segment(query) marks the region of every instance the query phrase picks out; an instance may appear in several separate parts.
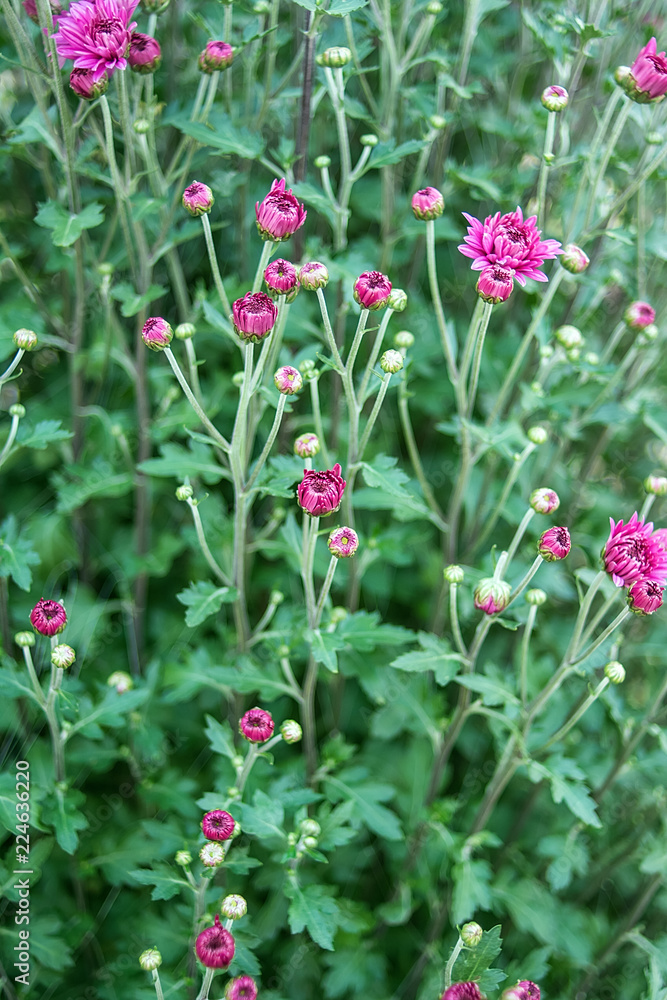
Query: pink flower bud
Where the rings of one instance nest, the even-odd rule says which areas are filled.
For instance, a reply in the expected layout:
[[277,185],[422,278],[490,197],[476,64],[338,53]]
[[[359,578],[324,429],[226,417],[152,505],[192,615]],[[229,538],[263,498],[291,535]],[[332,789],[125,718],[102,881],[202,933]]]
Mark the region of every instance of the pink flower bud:
[[132,689],[135,686],[131,676],[127,673],[123,671],[115,671],[108,677],[106,682],[109,687],[115,689],[117,694],[121,695]]
[[575,274],[582,273],[590,265],[590,260],[583,250],[575,244],[570,243],[563,248],[563,253],[560,259],[561,265],[568,271]]
[[337,558],[347,558],[352,556],[356,553],[359,542],[357,533],[352,529],[348,527],[341,527],[333,530],[330,534],[327,542],[330,553]]
[[217,40],[212,40],[207,43],[205,50],[200,55],[198,59],[199,68],[203,73],[210,74],[217,71],[221,71],[227,68],[232,64],[233,58],[233,50],[232,46],[225,42]]
[[262,239],[276,242],[286,240],[292,235],[304,224],[307,214],[305,208],[292,193],[292,189],[286,190],[285,178],[278,180],[274,180],[269,192],[261,202],[256,202],[256,211],[257,227]]
[[413,196],[412,201],[412,209],[415,216],[418,220],[425,221],[429,221],[441,216],[444,210],[444,198],[442,194],[438,189],[430,186],[416,192]]
[[38,339],[36,334],[31,330],[23,328],[15,331],[13,338],[14,343],[17,348],[27,351],[31,351],[38,345]]
[[264,272],[264,280],[269,293],[278,296],[286,295],[299,287],[297,279],[297,268],[291,263],[282,259],[277,259],[268,264]]
[[538,551],[545,560],[550,562],[564,559],[569,554],[571,546],[570,534],[567,527],[554,527],[544,531],[538,542]]
[[91,101],[95,100],[106,92],[109,83],[109,79],[105,72],[101,78],[95,80],[93,71],[86,68],[75,68],[71,71],[69,80],[72,91],[81,99]]
[[300,458],[312,458],[319,452],[320,448],[319,438],[313,433],[305,433],[296,439],[294,445],[294,451]]
[[354,299],[363,309],[376,310],[385,308],[388,302],[392,287],[390,280],[383,273],[375,271],[361,273],[354,286]]
[[[663,547],[661,533],[653,531],[653,523],[640,520],[636,512],[625,526],[622,520],[616,523],[610,518],[610,534],[602,553],[604,568],[611,576],[614,583],[618,586],[629,587],[640,582],[653,582],[663,587],[667,576],[667,553]],[[642,599],[640,595],[637,604]]]
[[[35,24],[39,24],[36,2],[36,0],[23,0],[22,5],[27,15]],[[62,13],[63,9],[58,0],[50,0],[51,11],[54,19]]]
[[302,287],[307,290],[314,291],[327,286],[329,279],[329,272],[325,265],[319,262],[313,261],[303,264],[299,271],[299,281]]
[[498,264],[494,264],[483,269],[476,285],[476,291],[483,301],[496,305],[507,300],[512,292],[513,288],[513,271]]
[[560,112],[567,107],[569,96],[566,89],[557,85],[551,85],[542,92],[541,101],[543,105],[548,111],[556,113]]
[[64,607],[56,601],[41,598],[32,610],[29,617],[34,629],[45,636],[51,637],[62,632],[67,624],[67,615]]
[[150,317],[145,323],[142,330],[142,338],[145,345],[150,349],[156,351],[161,351],[168,347],[173,337],[173,331],[167,321],[160,317]]
[[474,606],[489,615],[496,614],[504,610],[508,603],[511,592],[511,587],[507,582],[493,578],[485,578],[480,581],[474,592]]
[[646,103],[658,100],[667,93],[667,60],[665,52],[657,53],[657,46],[655,36],[641,49],[630,70],[630,88],[627,82],[625,88],[629,96],[639,103]]
[[245,975],[233,979],[228,982],[225,988],[225,1000],[256,1000],[258,992],[256,984],[254,980],[249,976]]
[[557,493],[554,490],[546,488],[538,488],[531,493],[529,500],[529,504],[535,512],[543,514],[549,514],[557,510],[560,505],[560,500]]
[[294,367],[287,365],[278,369],[274,375],[274,383],[277,389],[283,394],[291,395],[300,391],[303,386],[303,379],[301,373]]
[[140,74],[149,74],[156,71],[162,60],[160,45],[155,38],[149,35],[134,31],[131,36],[130,44],[127,59],[131,69]]
[[528,981],[520,981],[514,986],[504,991],[501,996],[501,1000],[540,1000],[540,988],[535,983]]
[[314,517],[326,516],[337,511],[341,504],[346,483],[341,476],[341,466],[337,462],[332,470],[316,471],[304,470],[304,477],[297,490],[298,503],[305,512]]
[[441,1000],[484,1000],[483,996],[480,991],[478,985],[474,982],[453,983],[442,995]]
[[257,707],[255,707],[244,714],[239,723],[239,730],[245,739],[253,743],[264,743],[272,736],[274,729],[274,723],[272,717],[268,712]]
[[214,925],[203,930],[197,937],[195,946],[196,954],[204,966],[208,968],[227,968],[234,957],[235,947],[234,939],[230,932],[223,928],[220,922],[219,915],[216,914]]
[[640,331],[645,329],[653,324],[655,320],[655,310],[651,307],[649,303],[642,301],[637,301],[630,304],[626,310],[624,316],[625,323],[632,329]]
[[629,609],[636,614],[643,616],[649,615],[655,612],[662,604],[663,587],[654,581],[646,580],[635,583],[629,590],[627,596],[627,601]]
[[235,300],[232,306],[233,320],[236,332],[243,340],[255,342],[261,341],[265,335],[273,329],[277,315],[277,307],[269,296],[265,293],[260,292],[256,293],[248,292],[243,298]]
[[225,841],[232,837],[234,830],[234,819],[229,813],[221,809],[217,809],[209,812],[204,815],[201,825],[202,831],[205,837],[211,841]]
[[183,207],[194,217],[199,217],[210,212],[214,202],[214,198],[213,193],[210,187],[203,183],[195,180],[186,188],[183,194],[182,201]]
[[644,480],[644,488],[647,493],[659,496],[663,496],[667,494],[667,477],[663,476],[651,475]]

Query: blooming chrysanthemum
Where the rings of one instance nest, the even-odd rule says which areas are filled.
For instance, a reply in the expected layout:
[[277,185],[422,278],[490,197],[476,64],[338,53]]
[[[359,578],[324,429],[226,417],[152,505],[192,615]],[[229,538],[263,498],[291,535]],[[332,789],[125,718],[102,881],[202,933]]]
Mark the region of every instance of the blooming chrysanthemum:
[[274,723],[270,713],[257,707],[255,707],[246,712],[241,719],[239,723],[239,731],[249,742],[256,743],[262,743],[267,741],[273,735],[274,727]]
[[204,966],[208,968],[226,968],[231,962],[234,956],[235,948],[234,938],[229,931],[222,927],[219,916],[216,914],[214,925],[203,930],[197,937],[195,947],[197,956]]
[[216,809],[205,814],[202,820],[201,826],[204,836],[211,841],[225,841],[232,837],[234,830],[235,821],[232,816],[227,812],[220,809]]
[[62,632],[67,624],[67,617],[65,609],[61,604],[53,600],[46,600],[42,598],[37,603],[30,613],[30,620],[34,628],[43,635],[51,637]]
[[547,276],[539,269],[545,260],[554,258],[562,252],[560,241],[551,239],[541,240],[541,231],[536,228],[536,215],[524,220],[522,209],[518,206],[516,211],[501,216],[500,212],[486,218],[483,223],[475,217],[462,213],[469,223],[468,234],[458,248],[461,253],[473,260],[471,268],[480,271],[495,264],[512,271],[517,281],[524,286],[528,277],[538,281],[548,281]]
[[291,189],[286,190],[286,183],[284,178],[279,180],[274,180],[270,190],[261,202],[256,202],[256,209],[257,227],[262,239],[276,242],[286,240],[304,224],[307,214],[304,207],[293,194]]
[[298,503],[305,512],[314,517],[326,516],[338,510],[341,504],[346,483],[341,476],[341,466],[337,462],[331,470],[316,471],[310,470],[304,470],[304,477],[297,490]]
[[543,532],[538,542],[538,550],[543,559],[547,561],[556,561],[564,559],[569,554],[571,546],[571,541],[569,531],[567,527],[559,526],[555,526]]
[[667,579],[667,552],[662,544],[662,536],[653,532],[653,523],[640,520],[635,512],[625,526],[622,520],[616,523],[610,518],[611,531],[602,553],[605,568],[617,586],[630,587],[635,583],[652,581],[663,587]]
[[129,22],[139,0],[76,0],[65,14],[59,15],[55,37],[60,66],[68,59],[73,60],[75,68],[84,68],[92,71],[94,81],[100,80],[106,72],[109,77],[118,69],[123,70],[127,67],[126,55],[130,45],[132,32],[136,27],[136,22]]

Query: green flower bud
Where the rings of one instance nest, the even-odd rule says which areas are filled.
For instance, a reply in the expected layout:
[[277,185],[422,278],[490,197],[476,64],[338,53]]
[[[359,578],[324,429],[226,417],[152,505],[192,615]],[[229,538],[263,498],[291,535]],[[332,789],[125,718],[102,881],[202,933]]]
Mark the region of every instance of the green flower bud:
[[398,332],[394,337],[394,344],[396,348],[403,349],[408,349],[413,346],[415,339],[413,334],[410,331],[404,330]]
[[181,850],[176,853],[175,857],[175,861],[179,866],[183,867],[187,867],[192,861],[192,857],[189,851],[185,850]]
[[617,661],[611,661],[606,664],[604,671],[605,675],[611,683],[617,685],[622,683],[625,678],[625,670],[621,663]]
[[459,584],[463,582],[464,578],[464,571],[459,565],[451,564],[444,569],[443,574],[445,581],[451,584]]
[[194,324],[186,322],[177,325],[174,331],[174,333],[177,339],[186,340],[190,339],[195,336],[196,330]]
[[537,425],[528,429],[527,434],[528,439],[534,444],[539,445],[546,443],[548,439],[548,433],[544,427]]
[[406,292],[402,289],[398,288],[393,288],[389,296],[388,307],[395,312],[400,312],[404,311],[407,305],[408,299]]
[[377,136],[373,134],[365,134],[360,137],[360,145],[367,147],[374,147],[378,145],[379,140]]
[[182,484],[176,489],[175,494],[177,500],[182,501],[186,501],[194,496],[194,491],[191,485],[187,484]]
[[326,155],[319,155],[314,161],[314,166],[318,169],[324,169],[328,168],[331,164],[331,158]]
[[17,417],[21,419],[25,417],[26,411],[25,407],[19,403],[15,403],[10,406],[9,411],[9,415],[13,417]]
[[479,924],[475,922],[468,922],[460,929],[460,935],[461,939],[466,946],[474,948],[480,943],[483,935],[483,930]]
[[299,723],[294,720],[285,720],[280,727],[280,731],[284,741],[289,744],[295,743],[300,741],[302,737],[302,729]]
[[157,949],[153,948],[145,951],[139,956],[139,962],[143,971],[153,971],[159,968],[162,963],[162,957],[160,952]]
[[58,644],[52,649],[51,656],[51,662],[56,668],[63,669],[67,669],[75,662],[76,656],[74,649],[70,646],[66,644]]
[[17,645],[22,648],[27,648],[35,646],[35,637],[33,633],[26,631],[15,633],[14,640]]
[[382,368],[383,372],[393,374],[398,372],[403,368],[404,364],[402,355],[397,350],[388,350],[382,354],[380,361],[380,367]]
[[525,599],[527,603],[538,607],[543,605],[547,599],[547,594],[542,590],[538,588],[534,588],[527,591],[525,595]]

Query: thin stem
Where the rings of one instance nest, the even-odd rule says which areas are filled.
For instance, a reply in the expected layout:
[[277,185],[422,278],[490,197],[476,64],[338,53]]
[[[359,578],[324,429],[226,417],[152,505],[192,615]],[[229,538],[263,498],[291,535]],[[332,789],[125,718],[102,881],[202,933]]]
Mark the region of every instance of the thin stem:
[[269,261],[276,244],[271,239],[264,242],[262,251],[255,275],[252,288],[252,293],[257,293],[260,289],[263,279],[264,271]]
[[430,289],[443,351],[446,359],[450,381],[454,384],[458,378],[455,357],[455,347],[451,341],[451,337],[446,322],[438,285],[435,249],[435,220],[427,220],[426,225],[427,260]]
[[463,640],[458,616],[457,597],[458,586],[455,582],[450,584],[450,623],[456,646],[459,651],[464,657],[468,658],[468,651]]
[[20,421],[20,417],[17,415],[13,415],[11,421],[10,429],[6,441],[0,454],[0,467],[3,465],[13,445],[18,429]]
[[24,659],[33,688],[37,696],[40,705],[44,708],[46,704],[46,700],[35,670],[31,652],[29,647],[24,646],[22,649]]
[[485,337],[493,307],[492,303],[484,302],[484,308],[478,329],[474,355],[472,366],[472,370],[468,393],[468,417],[472,416],[476,397]]
[[136,176],[136,161],[135,152],[133,144],[133,135],[130,125],[130,111],[127,90],[126,72],[120,72],[115,74],[119,105],[119,112],[125,149],[126,163],[126,178],[129,179]]
[[[465,385],[461,385],[466,381],[472,357],[473,349],[476,342],[479,325],[485,302],[477,295],[475,306],[469,324],[468,330],[464,344],[464,349],[459,372],[459,383],[465,394]],[[468,403],[464,403],[461,409],[464,411]]]
[[21,359],[25,353],[25,349],[19,349],[9,366],[1,376],[0,374],[0,386],[8,381],[20,362]]
[[287,399],[287,395],[281,392],[278,402],[272,427],[263,449],[257,461],[252,474],[246,483],[244,489],[244,493],[249,493],[257,479],[269,455],[279,431],[282,420]]
[[218,84],[220,76],[220,71],[214,71],[209,78],[208,90],[205,103],[201,113],[201,121],[205,123],[208,119],[208,115],[213,105],[216,96]]
[[188,498],[187,502],[192,514],[193,519],[199,545],[205,559],[215,576],[226,586],[232,586],[232,582],[227,575],[218,564],[211,552],[206,540],[204,530],[203,523],[198,508],[198,503],[191,498]]
[[164,996],[159,976],[158,970],[154,969],[152,972],[152,976],[155,989],[156,990],[157,1000],[164,1000]]
[[626,329],[625,321],[621,320],[615,327],[600,356],[600,365],[606,365],[612,357],[615,350],[623,336]]
[[287,656],[280,656],[280,665],[286,680],[296,700],[301,704],[303,703],[303,696],[293,673],[289,659]]
[[599,185],[605,175],[608,164],[625,125],[627,119],[632,109],[632,101],[628,98],[618,114],[617,119],[592,184],[584,220],[583,229],[587,230],[590,221],[597,202],[596,197]]
[[527,706],[528,654],[530,640],[535,623],[538,609],[537,605],[530,605],[527,619],[522,638],[520,653],[520,666],[519,670],[520,678],[520,692],[521,702],[524,708]]
[[503,511],[506,503],[518,477],[520,471],[528,456],[535,450],[536,446],[534,443],[530,442],[514,462],[507,477],[500,497],[493,511],[487,520],[481,533],[478,537],[476,543],[476,549],[479,550],[484,542],[490,535]]
[[261,752],[259,746],[255,744],[251,744],[247,753],[243,768],[240,773],[236,782],[236,786],[239,792],[242,793],[251,771],[257,759]]
[[308,623],[310,628],[315,628],[315,619],[316,605],[313,576],[313,567],[315,547],[319,522],[319,518],[310,516],[304,510],[303,519],[302,544],[302,557],[301,574],[303,583]]
[[202,214],[201,219],[204,232],[208,255],[215,286],[224,309],[226,318],[230,319],[232,314],[232,310],[226,294],[219,269],[213,241],[209,218],[207,214]]
[[594,161],[602,141],[607,132],[612,117],[618,103],[623,95],[620,88],[615,87],[611,94],[604,113],[592,142],[588,149],[586,161],[583,168],[571,215],[567,241],[570,241],[575,230],[579,205],[585,189],[586,183],[590,176],[590,166]]
[[631,613],[630,609],[626,606],[597,638],[578,656],[569,662],[573,666],[587,659],[612,633]]
[[351,381],[354,364],[366,326],[370,310],[362,308],[359,318],[353,341],[346,361],[345,372]]
[[323,458],[328,469],[330,465],[330,458],[324,433],[319,396],[318,379],[314,378],[309,380],[313,417],[315,428],[315,432],[319,440]]
[[373,345],[359,390],[358,397],[363,407],[367,397],[366,393],[366,389],[379,354],[389,321],[393,313],[393,309],[387,308],[377,331]]
[[610,682],[606,676],[599,684],[593,692],[591,692],[580,706],[555,734],[540,747],[535,753],[541,753],[549,747],[563,738],[576,724],[607,687]]
[[456,944],[445,967],[445,991],[451,986],[454,966],[457,959],[463,947],[463,939],[459,936]]
[[544,221],[547,180],[550,165],[553,159],[553,144],[555,135],[556,121],[558,112],[548,112],[543,155],[542,160],[538,184],[537,203],[537,217],[539,224],[544,225]]
[[535,511],[529,506],[516,530],[507,552],[505,563],[506,568],[513,558],[529,524],[535,515]]
[[207,968],[197,1000],[208,1000],[210,989],[214,975],[217,970],[213,968]]
[[344,371],[344,365],[336,343],[335,338],[329,317],[325,297],[322,289],[318,288],[316,291],[322,317],[327,343],[340,374]]
[[357,457],[357,461],[361,461],[366,447],[368,443],[374,425],[376,421],[388,389],[391,378],[391,373],[387,372],[383,378],[365,429],[360,442]]
[[171,349],[168,347],[164,349],[164,353],[188,401],[202,423],[206,428],[211,436],[216,442],[226,453],[230,452],[231,446],[229,442],[221,435],[206,415],[193,393]]
[[314,623],[312,627],[316,628],[319,625],[323,611],[325,602],[328,596],[338,562],[338,557],[332,555],[327,572],[314,613]]
[[542,556],[538,555],[530,568],[520,582],[512,592],[506,606],[507,607],[514,602],[528,585],[544,561]]
[[185,339],[185,347],[187,356],[189,376],[192,384],[193,392],[198,401],[202,404],[201,388],[199,380],[197,358],[192,338]]
[[407,392],[407,381],[405,376],[399,384],[398,400],[399,416],[405,442],[413,469],[425,499],[435,518],[440,531],[447,531],[447,526],[444,515],[426,478],[417,446],[409,414]]

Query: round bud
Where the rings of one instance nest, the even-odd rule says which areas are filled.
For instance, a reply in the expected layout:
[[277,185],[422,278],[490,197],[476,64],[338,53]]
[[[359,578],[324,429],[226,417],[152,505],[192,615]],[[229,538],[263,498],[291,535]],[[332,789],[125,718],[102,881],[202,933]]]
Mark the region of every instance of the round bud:
[[237,754],[232,757],[230,761],[232,765],[236,771],[240,771],[243,769],[245,762],[245,758],[238,754]]
[[667,477],[663,476],[649,475],[644,481],[644,488],[647,493],[659,496],[663,496],[667,494]]
[[447,123],[447,119],[444,115],[434,114],[429,117],[428,121],[430,126],[434,129],[439,131],[445,128]]
[[234,373],[232,377],[232,383],[235,387],[240,388],[243,386],[244,378],[244,373],[242,371]]
[[303,838],[303,846],[309,849],[313,849],[317,847],[318,841],[316,837],[311,836],[307,836]]
[[360,137],[360,144],[365,147],[374,147],[378,145],[379,140],[377,136],[373,134],[365,134]]
[[547,488],[538,488],[532,492],[529,498],[529,504],[535,512],[543,514],[549,514],[558,509],[560,502],[558,495],[554,490]]
[[656,131],[650,131],[646,133],[644,138],[646,143],[650,145],[661,145],[664,141],[664,137],[660,132]]
[[476,947],[481,941],[483,934],[483,930],[479,924],[473,921],[464,924],[460,931],[460,937],[464,944],[469,947]]
[[659,335],[659,328],[654,324],[649,324],[642,332],[637,341],[640,345],[644,344],[646,342],[651,342],[657,339]]
[[68,669],[75,662],[76,656],[74,649],[70,646],[66,644],[58,644],[52,649],[51,656],[51,662],[56,668],[63,669]]
[[413,346],[415,339],[414,335],[410,331],[404,330],[396,333],[394,337],[394,344],[397,349],[408,349]]
[[13,417],[21,418],[25,417],[26,411],[25,407],[19,403],[15,403],[10,406],[9,411],[9,415]]
[[145,321],[142,331],[142,338],[145,345],[150,349],[156,351],[161,351],[168,347],[173,337],[173,332],[169,323],[161,317],[151,317]]
[[319,452],[320,448],[319,438],[313,433],[305,433],[296,439],[294,445],[294,451],[300,458],[312,458]]
[[130,690],[134,687],[134,683],[130,675],[123,671],[115,671],[108,677],[106,682],[108,686],[115,689],[118,694],[122,694]]
[[583,360],[589,365],[594,366],[598,365],[600,361],[600,357],[596,352],[588,351],[584,356]]
[[246,915],[247,911],[247,902],[243,896],[236,894],[230,894],[223,899],[220,909],[222,914],[228,919],[236,920]]
[[143,971],[153,971],[159,968],[162,963],[162,957],[160,953],[157,949],[153,948],[145,951],[139,956],[139,962]]
[[554,349],[551,344],[547,344],[540,347],[539,352],[541,360],[548,360],[552,357],[554,353]]
[[188,866],[192,861],[192,857],[189,851],[185,850],[181,850],[176,853],[175,857],[175,861],[179,866],[184,867]]
[[269,603],[273,605],[278,605],[282,603],[285,598],[283,593],[277,590],[273,590],[270,595]]
[[622,683],[625,678],[625,669],[619,661],[610,661],[605,666],[604,671],[605,675],[611,683],[617,685]]
[[182,340],[188,340],[195,336],[196,330],[194,324],[186,322],[177,325],[174,331],[176,338]]
[[462,567],[455,564],[451,564],[444,568],[443,574],[445,581],[451,584],[459,584],[463,582],[464,578],[464,572]]
[[334,607],[331,611],[330,617],[330,621],[332,625],[338,624],[343,621],[348,617],[349,613],[346,608],[342,607]]
[[327,169],[331,164],[331,158],[326,155],[319,155],[314,161],[314,166],[318,169]]
[[331,68],[340,68],[348,64],[352,59],[352,54],[349,48],[343,47],[332,47],[325,50],[318,59],[318,64]]
[[295,743],[300,741],[302,737],[302,728],[299,723],[293,720],[285,720],[280,727],[280,732],[284,741],[289,744]]
[[567,350],[566,354],[569,361],[574,363],[578,361],[581,353],[579,348],[572,348]]
[[215,842],[208,842],[200,848],[199,857],[202,862],[206,867],[213,868],[219,867],[224,861],[226,851],[222,844]]
[[548,439],[548,432],[544,427],[537,425],[528,429],[527,434],[528,439],[533,443],[537,445],[543,445]]
[[115,269],[113,264],[107,261],[103,261],[98,264],[96,268],[97,272],[103,277],[111,277],[113,274]]
[[177,500],[182,501],[186,501],[192,497],[194,493],[192,486],[188,484],[182,484],[176,489],[175,494]]
[[202,215],[210,213],[215,201],[211,188],[207,185],[201,182],[194,180],[185,190],[182,197],[182,206],[194,217],[201,217]]
[[297,834],[293,832],[289,832],[287,838],[288,846],[293,847],[297,844],[298,838]]
[[147,134],[150,130],[150,123],[147,119],[139,118],[134,121],[133,125],[133,129],[136,134],[143,135]]
[[547,594],[542,590],[538,588],[534,588],[527,591],[525,595],[525,599],[528,604],[538,607],[543,605],[547,599]]
[[241,797],[241,794],[236,786],[229,786],[226,791],[227,798],[232,801],[237,800]]
[[242,831],[242,827],[238,821],[235,821],[234,828],[232,834],[232,839],[236,838],[241,835]]
[[444,210],[444,198],[441,191],[431,186],[419,190],[413,195],[411,204],[414,216],[421,221],[431,221],[441,216]]
[[570,350],[583,347],[584,339],[579,329],[571,325],[563,325],[556,330],[555,335],[556,340],[567,350]]
[[404,366],[403,358],[399,351],[393,350],[387,350],[382,355],[380,359],[380,366],[385,373],[392,374],[399,372]]
[[565,246],[562,253],[559,258],[560,264],[569,272],[575,274],[582,273],[590,265],[590,260],[583,250],[575,244],[572,243]]
[[298,273],[298,279],[299,283],[305,290],[314,291],[326,287],[329,280],[329,273],[327,267],[320,262],[314,261],[303,264]]
[[35,646],[35,637],[33,633],[26,631],[15,633],[14,640],[16,645],[22,648],[27,648]]
[[541,96],[541,101],[544,107],[549,111],[555,113],[559,113],[567,107],[569,96],[566,89],[557,85],[551,85],[544,90]]
[[407,305],[408,299],[406,292],[402,289],[392,287],[392,290],[389,296],[388,308],[395,312],[400,312],[404,311]]
[[285,658],[289,656],[290,652],[290,647],[286,644],[281,644],[278,648],[277,653],[280,658]]
[[31,351],[37,346],[38,340],[37,335],[32,331],[27,329],[21,328],[14,333],[13,338],[15,346],[25,351]]
[[426,7],[426,11],[429,15],[436,16],[442,12],[443,8],[442,4],[437,0],[430,0]]
[[320,824],[315,819],[307,818],[300,822],[299,829],[302,835],[306,836],[319,837],[321,830]]
[[274,384],[280,393],[286,395],[291,395],[300,391],[303,387],[303,379],[301,374],[296,368],[286,365],[279,368],[274,374]]
[[511,585],[505,581],[492,578],[485,578],[480,581],[474,591],[474,606],[489,615],[497,614],[504,610],[508,603],[511,593]]
[[270,13],[271,5],[268,0],[258,0],[253,6],[253,12],[259,15],[264,15]]
[[627,66],[621,65],[616,68],[614,72],[614,80],[626,93],[634,87],[634,79],[632,75],[631,68]]

